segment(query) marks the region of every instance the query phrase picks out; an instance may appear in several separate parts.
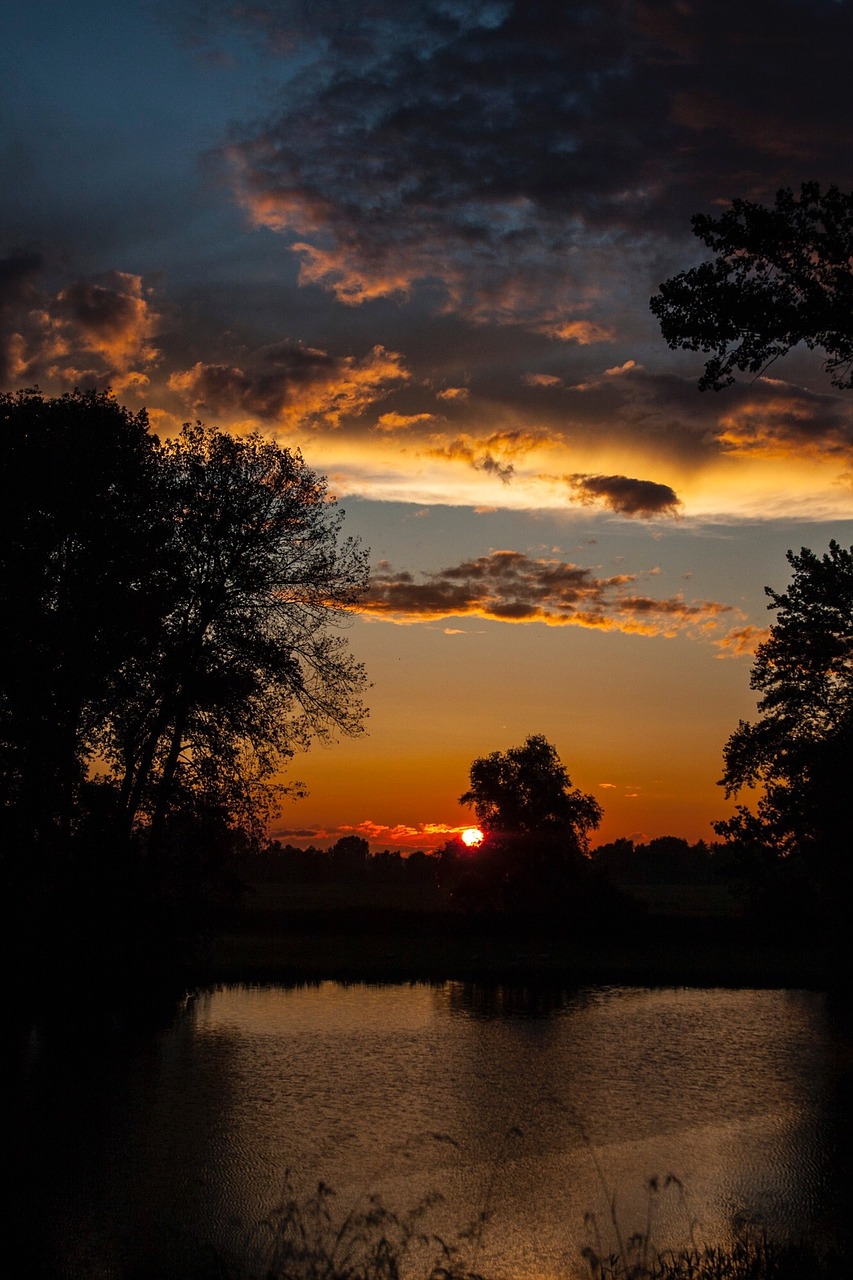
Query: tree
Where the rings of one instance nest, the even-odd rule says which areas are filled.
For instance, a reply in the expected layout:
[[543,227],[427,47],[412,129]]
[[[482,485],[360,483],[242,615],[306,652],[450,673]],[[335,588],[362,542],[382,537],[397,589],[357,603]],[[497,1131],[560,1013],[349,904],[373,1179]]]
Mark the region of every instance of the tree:
[[121,672],[119,695],[99,741],[117,779],[128,826],[144,818],[152,844],[158,843],[166,818],[187,793],[206,795],[249,824],[262,822],[271,795],[270,780],[294,751],[316,737],[327,739],[335,732],[358,733],[364,713],[359,697],[366,676],[335,629],[357,602],[367,583],[367,557],[356,541],[340,538],[342,515],[329,497],[325,480],[307,467],[301,456],[254,435],[238,438],[197,423],[163,448],[164,479],[171,516],[171,538],[162,561],[161,616],[144,652],[133,654]]
[[362,727],[364,674],[339,631],[367,584],[367,556],[355,540],[341,537],[342,518],[322,478],[299,455],[254,435],[237,438],[196,423],[162,446],[150,431],[144,411],[133,415],[108,393],[78,392],[52,400],[28,391],[0,397],[0,837],[7,901],[29,899],[33,918],[45,919],[48,898],[64,920],[88,903],[89,918],[124,920],[176,920],[213,887],[215,854],[239,844],[241,832],[258,833],[276,793],[276,775],[299,747]]
[[599,825],[603,812],[594,797],[571,788],[570,778],[554,747],[542,735],[530,735],[523,745],[476,759],[470,767],[470,789],[459,798],[459,804],[473,806],[480,826],[484,832],[524,835],[558,834],[581,853],[587,853],[589,833]]
[[358,876],[366,874],[370,863],[370,851],[368,841],[362,837],[352,834],[339,838],[331,847],[328,852],[328,859],[333,871],[344,876]]
[[471,906],[506,912],[548,911],[558,909],[579,878],[588,851],[589,835],[601,822],[602,809],[593,796],[572,788],[570,778],[553,745],[540,735],[530,735],[522,746],[476,759],[470,767],[470,789],[459,798],[460,804],[473,806],[485,838],[473,854],[454,851],[451,879],[457,899]]
[[853,811],[848,798],[853,773],[853,546],[848,551],[832,540],[827,553],[819,557],[807,548],[786,554],[794,575],[786,591],[780,593],[766,587],[770,608],[778,613],[767,640],[757,648],[749,685],[762,694],[757,706],[761,716],[755,724],[741,721],[725,746],[725,769],[721,783],[728,797],[758,785],[764,790],[754,814],[741,804],[732,819],[714,824],[718,833],[747,847],[759,847],[777,858],[796,860],[819,893],[844,898],[850,886],[850,850],[853,846]]
[[8,842],[36,847],[43,857],[67,840],[108,690],[119,667],[139,645],[152,608],[152,578],[167,527],[158,508],[157,439],[151,435],[144,411],[133,415],[106,393],[79,392],[45,400],[35,390],[0,396],[0,793]]
[[649,304],[670,347],[716,353],[707,362],[699,387],[718,390],[734,382],[733,370],[758,374],[799,343],[826,351],[824,367],[839,388],[853,388],[853,195],[831,186],[823,192],[817,182],[803,183],[798,198],[790,188],[778,191],[773,208],[736,198],[719,219],[697,214],[692,219],[693,232],[718,257],[665,281]]

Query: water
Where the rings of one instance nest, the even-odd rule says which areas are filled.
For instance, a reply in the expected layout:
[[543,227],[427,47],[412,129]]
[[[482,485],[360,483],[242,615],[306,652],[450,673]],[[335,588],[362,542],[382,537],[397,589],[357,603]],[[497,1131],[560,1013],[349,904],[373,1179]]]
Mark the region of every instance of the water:
[[806,991],[592,988],[570,992],[456,985],[323,985],[298,988],[228,988],[197,998],[171,1030],[132,1045],[31,1037],[23,1052],[18,1098],[13,1103],[11,1216],[36,1275],[102,1280],[222,1274],[228,1257],[245,1254],[247,1236],[289,1188],[306,1197],[321,1178],[335,1190],[335,1214],[366,1204],[372,1194],[401,1214],[435,1191],[444,1199],[428,1213],[428,1226],[452,1239],[483,1212],[490,1216],[479,1245],[466,1244],[466,1258],[489,1276],[545,1279],[584,1275],[580,1250],[598,1237],[607,1248],[616,1243],[610,1205],[625,1236],[651,1222],[655,1243],[725,1242],[743,1217],[795,1234],[832,1230],[840,1183],[841,1083],[849,1066],[823,995]]

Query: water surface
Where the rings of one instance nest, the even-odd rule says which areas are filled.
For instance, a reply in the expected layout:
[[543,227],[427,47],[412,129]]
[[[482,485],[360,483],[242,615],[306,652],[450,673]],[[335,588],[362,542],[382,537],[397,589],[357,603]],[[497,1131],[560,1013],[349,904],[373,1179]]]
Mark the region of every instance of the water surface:
[[19,1223],[47,1276],[117,1278],[215,1273],[223,1258],[240,1253],[253,1226],[279,1201],[286,1183],[303,1197],[322,1179],[335,1190],[336,1214],[365,1203],[372,1194],[400,1213],[439,1191],[428,1225],[452,1238],[484,1212],[490,1217],[479,1246],[466,1245],[468,1261],[493,1277],[582,1275],[581,1249],[598,1234],[607,1247],[614,1243],[611,1202],[624,1235],[644,1227],[649,1210],[656,1243],[724,1242],[744,1217],[796,1234],[831,1227],[838,1184],[837,1040],[823,995],[806,991],[591,988],[573,992],[456,984],[370,986],[329,983],[297,988],[227,988],[197,998],[169,1032],[122,1049],[92,1043],[85,1052],[34,1036],[27,1050],[16,1124],[20,1140]]

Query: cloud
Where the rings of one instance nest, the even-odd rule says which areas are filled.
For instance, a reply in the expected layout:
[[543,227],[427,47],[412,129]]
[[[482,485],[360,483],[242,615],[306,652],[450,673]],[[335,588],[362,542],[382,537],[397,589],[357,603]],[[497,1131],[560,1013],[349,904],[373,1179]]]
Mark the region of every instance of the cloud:
[[853,139],[845,93],[853,19],[849,6],[828,1],[718,0],[674,6],[667,0],[596,0],[584,5],[555,5],[548,0],[427,0],[413,8],[379,0],[297,7],[260,0],[248,7],[210,0],[205,11],[251,26],[283,62],[280,106],[264,120],[236,129],[225,149],[237,194],[255,224],[275,230],[301,260],[301,278],[352,305],[425,286],[437,291],[438,302],[479,319],[526,324],[581,345],[611,339],[613,323],[602,313],[579,316],[606,275],[617,283],[624,279],[626,257],[637,258],[660,235],[686,239],[690,213],[736,195],[763,196],[809,172],[832,175],[849,171]]
[[0,378],[6,387],[45,380],[64,386],[111,386],[118,392],[144,389],[148,384],[150,371],[161,357],[152,340],[159,330],[160,318],[151,305],[150,292],[139,275],[112,270],[90,278],[73,280],[54,294],[44,286],[46,263],[36,251],[13,255],[0,263]]
[[450,439],[434,435],[421,451],[426,456],[450,462],[461,462],[476,471],[499,478],[506,486],[516,476],[516,463],[531,451],[547,446],[550,439],[543,433],[518,429],[492,432],[484,438],[473,437],[464,433]]
[[549,388],[563,385],[563,381],[559,376],[540,373],[528,373],[523,375],[522,380],[525,385],[533,387]]
[[582,346],[613,341],[615,335],[612,329],[603,326],[587,320],[572,320],[551,324],[545,324],[541,326],[541,331],[551,337],[563,341],[575,342]]
[[314,845],[327,846],[344,836],[355,834],[367,839],[374,850],[381,848],[397,849],[406,852],[434,850],[446,842],[448,838],[461,833],[468,824],[458,825],[431,822],[411,823],[386,823],[365,819],[357,823],[310,829],[293,829],[273,827],[272,835],[280,839],[298,838],[301,844],[309,838]]
[[566,389],[566,412],[588,429],[600,425],[617,438],[638,439],[686,459],[721,454],[770,458],[797,457],[804,448],[814,455],[847,455],[853,446],[853,400],[844,395],[810,391],[783,380],[764,377],[736,384],[719,393],[699,393],[695,380],[671,373],[652,372],[629,360],[623,365],[589,377]]
[[720,414],[717,439],[723,450],[728,454],[774,458],[810,453],[850,455],[853,450],[853,409],[842,397],[809,391],[778,379],[762,377],[742,389],[736,405]]
[[684,631],[703,634],[711,633],[721,618],[736,613],[729,605],[712,601],[686,601],[680,596],[658,599],[630,591],[637,577],[628,573],[599,578],[591,569],[554,558],[532,558],[518,551],[501,550],[422,576],[419,582],[409,571],[396,571],[385,561],[375,571],[362,607],[367,615],[404,624],[473,615],[501,622],[573,625],[654,636],[672,636]]
[[476,441],[465,435],[461,435],[447,442],[436,442],[424,451],[428,456],[450,461],[462,460],[475,470],[494,475],[507,484],[514,476],[514,465],[510,462],[502,461],[492,446],[497,445],[502,453],[506,438],[497,436],[484,442]]
[[42,268],[42,256],[34,251],[22,251],[0,259],[0,385],[7,387],[15,385],[27,374],[29,344],[23,332],[26,317],[32,329],[32,313],[38,305],[37,280]]
[[576,474],[568,478],[574,497],[584,505],[602,504],[620,515],[648,517],[663,514],[672,515],[676,513],[681,504],[673,489],[669,485],[617,475],[606,476]]
[[101,357],[108,368],[124,373],[136,360],[149,365],[159,354],[149,343],[156,332],[160,318],[152,310],[141,276],[119,271],[111,271],[93,279],[76,281],[59,292],[56,299],[56,313],[65,326],[72,330],[83,349]]
[[326,351],[284,341],[250,354],[241,366],[197,362],[192,368],[171,374],[169,385],[193,411],[205,411],[225,415],[238,413],[286,423],[320,422],[336,427],[344,416],[357,416],[386,395],[395,386],[406,382],[410,377],[399,354],[376,345],[364,358],[330,356]]
[[389,412],[379,416],[376,423],[376,429],[382,431],[391,433],[433,421],[434,415],[428,412],[405,415],[394,412]]
[[747,624],[731,629],[713,643],[721,650],[716,656],[720,658],[728,658],[746,656],[752,656],[759,645],[767,640],[770,635],[770,629]]

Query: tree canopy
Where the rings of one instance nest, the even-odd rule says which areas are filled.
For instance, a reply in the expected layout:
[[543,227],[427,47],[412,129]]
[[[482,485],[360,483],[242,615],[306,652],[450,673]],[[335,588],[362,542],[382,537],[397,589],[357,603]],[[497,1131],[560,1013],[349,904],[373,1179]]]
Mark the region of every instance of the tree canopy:
[[576,901],[587,858],[590,832],[598,826],[603,812],[594,797],[572,788],[570,778],[553,745],[540,735],[532,735],[520,746],[475,759],[470,768],[470,788],[460,798],[460,804],[473,806],[485,839],[470,852],[458,840],[450,842],[443,852],[443,883],[453,901],[467,910],[513,916],[563,914],[569,901]]
[[761,695],[758,705],[760,717],[755,723],[741,721],[725,746],[725,770],[721,782],[728,796],[758,785],[763,791],[754,814],[741,805],[732,819],[716,824],[717,833],[746,844],[758,844],[780,856],[801,858],[822,891],[837,892],[850,881],[849,862],[853,839],[853,815],[848,796],[853,767],[853,547],[845,550],[835,540],[821,557],[807,548],[786,555],[794,576],[784,593],[765,588],[776,617],[767,640],[757,648],[750,683]]
[[801,185],[799,196],[790,189],[779,190],[772,208],[739,198],[718,218],[697,214],[692,218],[693,233],[718,256],[662,283],[649,304],[670,347],[712,353],[698,386],[716,391],[734,382],[734,370],[758,374],[799,343],[826,352],[825,369],[839,388],[853,388],[853,193],[809,182]]
[[144,814],[155,831],[184,792],[209,794],[246,822],[263,815],[269,779],[297,747],[305,747],[313,736],[328,738],[332,730],[357,733],[364,712],[358,696],[365,676],[332,626],[359,600],[368,570],[363,552],[352,539],[340,540],[341,515],[329,501],[325,480],[309,469],[300,456],[255,435],[238,438],[195,423],[162,448],[161,457],[171,536],[162,566],[161,609],[150,645],[130,658],[120,673],[121,692],[105,721],[100,743],[120,782],[122,803],[131,824]]
[[570,778],[554,746],[541,735],[530,735],[523,745],[475,759],[470,768],[470,789],[459,798],[460,804],[474,807],[482,831],[516,835],[559,834],[582,852],[587,851],[589,833],[599,825],[603,811],[594,797],[572,788]]

